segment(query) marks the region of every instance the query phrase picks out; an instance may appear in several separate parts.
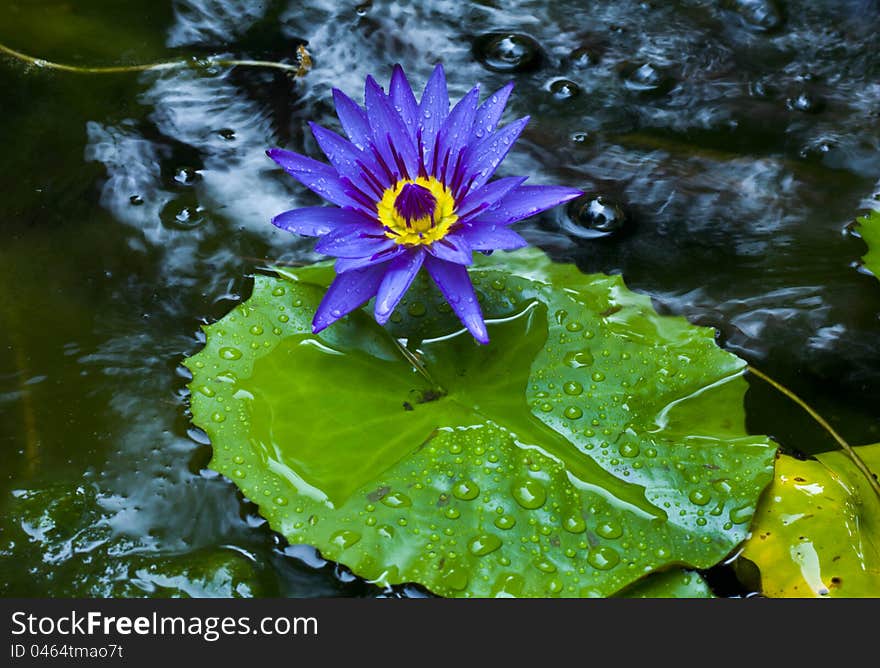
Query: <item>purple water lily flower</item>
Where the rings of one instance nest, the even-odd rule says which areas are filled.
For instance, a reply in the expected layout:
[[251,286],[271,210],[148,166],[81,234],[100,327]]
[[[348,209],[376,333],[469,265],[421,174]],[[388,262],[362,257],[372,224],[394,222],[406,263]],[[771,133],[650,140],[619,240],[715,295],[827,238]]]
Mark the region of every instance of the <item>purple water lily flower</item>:
[[437,64],[418,102],[400,65],[394,67],[387,95],[371,75],[366,80],[364,109],[336,88],[333,92],[338,117],[348,139],[314,123],[309,124],[316,140],[329,161],[329,165],[287,150],[271,149],[266,153],[294,178],[337,207],[309,207],[283,212],[272,220],[276,227],[303,235],[320,237],[315,250],[336,257],[336,276],[313,317],[313,332],[317,333],[375,296],[374,316],[381,325],[386,322],[422,267],[426,269],[460,320],[477,341],[486,345],[490,339],[466,267],[472,263],[473,251],[513,250],[528,245],[509,225],[583,194],[570,187],[523,185],[527,177],[512,176],[489,181],[527,123],[528,116],[496,129],[513,86],[508,84],[480,103],[476,86],[450,110],[444,69]]

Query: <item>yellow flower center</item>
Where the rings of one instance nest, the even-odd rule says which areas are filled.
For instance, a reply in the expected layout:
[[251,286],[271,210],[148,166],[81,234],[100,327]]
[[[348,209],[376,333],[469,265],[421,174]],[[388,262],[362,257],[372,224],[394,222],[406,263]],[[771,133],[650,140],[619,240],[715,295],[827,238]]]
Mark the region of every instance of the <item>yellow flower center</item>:
[[433,177],[419,177],[413,180],[401,180],[386,190],[377,205],[379,222],[384,226],[386,236],[394,240],[397,244],[410,245],[430,244],[443,238],[459,218],[454,212],[456,203],[452,194],[440,181]]

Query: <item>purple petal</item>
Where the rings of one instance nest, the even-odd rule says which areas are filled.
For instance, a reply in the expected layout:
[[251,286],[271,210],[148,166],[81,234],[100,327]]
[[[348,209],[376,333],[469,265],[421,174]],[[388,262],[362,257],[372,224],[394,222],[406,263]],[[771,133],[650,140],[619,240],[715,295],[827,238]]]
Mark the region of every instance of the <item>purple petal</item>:
[[519,186],[495,205],[470,220],[471,224],[493,224],[506,225],[523,219],[551,208],[582,195],[582,191],[572,188],[561,186]]
[[478,141],[488,136],[495,130],[503,112],[514,86],[513,81],[506,85],[488,97],[478,109],[472,131],[472,136],[473,140]]
[[366,112],[359,105],[341,91],[334,88],[333,94],[336,111],[341,124],[349,138],[356,147],[363,151],[367,151],[372,135]]
[[455,313],[463,324],[480,344],[488,344],[489,340],[488,333],[482,316],[481,309],[466,269],[461,265],[440,260],[428,255],[425,260],[425,267]]
[[488,182],[501,162],[507,154],[529,120],[528,116],[511,123],[478,143],[470,146],[466,153],[465,166],[465,171],[475,176],[471,189],[478,188]]
[[[390,184],[383,179],[380,171],[371,157],[337,134],[311,121],[309,126],[319,146],[333,166],[341,176],[347,178],[368,198],[381,198],[384,191]],[[368,170],[372,178],[367,177]]]
[[499,201],[515,188],[521,185],[528,177],[514,177],[501,178],[491,182],[469,193],[458,205],[458,214],[460,222],[464,222],[490,207]]
[[421,132],[421,147],[425,165],[430,166],[437,136],[440,128],[448,115],[449,107],[449,101],[445,75],[442,64],[437,64],[425,88],[420,101],[419,112],[419,121]]
[[283,168],[288,173],[305,186],[326,200],[339,206],[350,206],[360,209],[366,209],[364,204],[353,197],[351,190],[340,178],[335,169],[328,165],[293,152],[275,148],[267,151],[267,155]]
[[353,270],[342,274],[338,274],[331,284],[317,309],[312,322],[312,333],[318,333],[334,322],[343,317],[366,302],[374,295],[382,280],[386,267],[382,265],[375,265],[366,268]]
[[315,237],[324,235],[340,226],[362,223],[371,220],[360,211],[349,208],[321,207],[305,207],[284,212],[274,217],[271,222],[278,228],[305,236]]
[[403,120],[411,139],[415,144],[416,138],[416,131],[419,115],[418,105],[411,87],[400,64],[394,66],[389,88],[389,93],[391,101]]
[[315,246],[315,252],[336,257],[357,258],[373,255],[394,246],[395,242],[384,235],[381,231],[377,231],[379,225],[375,223],[369,227],[361,224],[341,226],[321,237]]
[[401,176],[415,178],[418,174],[418,157],[415,146],[411,139],[405,123],[384,92],[372,76],[368,76],[366,81],[365,102],[372,131],[373,141],[387,165],[392,171]]
[[527,246],[528,242],[516,232],[505,226],[490,224],[463,224],[458,232],[467,242],[473,251],[485,251],[500,250],[509,251]]
[[384,325],[405,293],[409,288],[422,265],[426,254],[422,249],[417,248],[399,256],[389,264],[384,278],[377,292],[374,313],[376,321]]
[[[474,120],[479,93],[478,87],[474,87],[471,91],[457,103],[447,117],[439,131],[439,140],[438,144],[439,156],[438,164],[445,164],[446,156],[450,156],[449,168],[454,167],[460,150],[466,145],[469,138]],[[453,179],[451,170],[448,174],[433,174],[445,183],[451,183]]]
[[387,262],[401,255],[406,251],[406,247],[402,245],[396,245],[392,248],[381,251],[373,255],[356,258],[338,258],[335,263],[335,270],[339,274],[374,265]]
[[473,252],[467,241],[454,233],[446,235],[441,239],[432,243],[426,247],[429,253],[442,260],[462,265],[470,265],[473,261]]

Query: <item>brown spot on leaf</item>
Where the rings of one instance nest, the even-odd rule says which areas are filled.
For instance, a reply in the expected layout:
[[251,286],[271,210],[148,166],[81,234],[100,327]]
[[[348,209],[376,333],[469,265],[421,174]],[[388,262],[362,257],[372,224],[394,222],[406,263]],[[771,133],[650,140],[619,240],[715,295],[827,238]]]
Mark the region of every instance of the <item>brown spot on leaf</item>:
[[600,313],[600,317],[608,317],[620,311],[623,307],[619,304],[615,304]]
[[435,401],[445,396],[445,393],[443,392],[431,389],[432,390],[426,390],[421,393],[416,403],[426,403],[430,402]]

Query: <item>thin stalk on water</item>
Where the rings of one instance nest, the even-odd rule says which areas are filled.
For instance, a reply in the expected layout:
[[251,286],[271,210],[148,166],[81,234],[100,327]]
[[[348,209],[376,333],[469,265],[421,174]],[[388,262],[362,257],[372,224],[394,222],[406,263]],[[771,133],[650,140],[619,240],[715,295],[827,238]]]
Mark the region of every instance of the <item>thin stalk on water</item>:
[[390,337],[401,354],[426,381],[428,382],[432,389],[440,391],[444,395],[448,392],[436,382],[429,373],[419,357],[396,338]]
[[[40,442],[31,394],[31,389],[26,385],[29,375],[28,362],[22,337],[21,320],[18,315],[18,311],[14,302],[6,299],[7,294],[0,294],[0,312],[6,325],[5,329],[11,340],[22,412],[22,423],[25,445],[25,454],[28,470],[31,475],[35,472],[40,459]],[[4,260],[0,260],[1,268]]]
[[211,57],[203,60],[186,59],[146,64],[94,67],[77,66],[54,62],[28,55],[0,43],[0,52],[35,67],[79,74],[112,74],[170,70],[188,68],[215,67],[239,67],[272,68],[290,72],[297,78],[305,75],[311,67],[311,57],[303,45],[298,45],[296,52],[298,64],[290,64],[273,61],[228,59]]
[[866,477],[875,493],[880,497],[880,482],[850,444],[820,415],[802,399],[792,391],[754,367],[749,364],[748,371],[764,381],[798,405],[830,435],[847,454],[862,474]]

